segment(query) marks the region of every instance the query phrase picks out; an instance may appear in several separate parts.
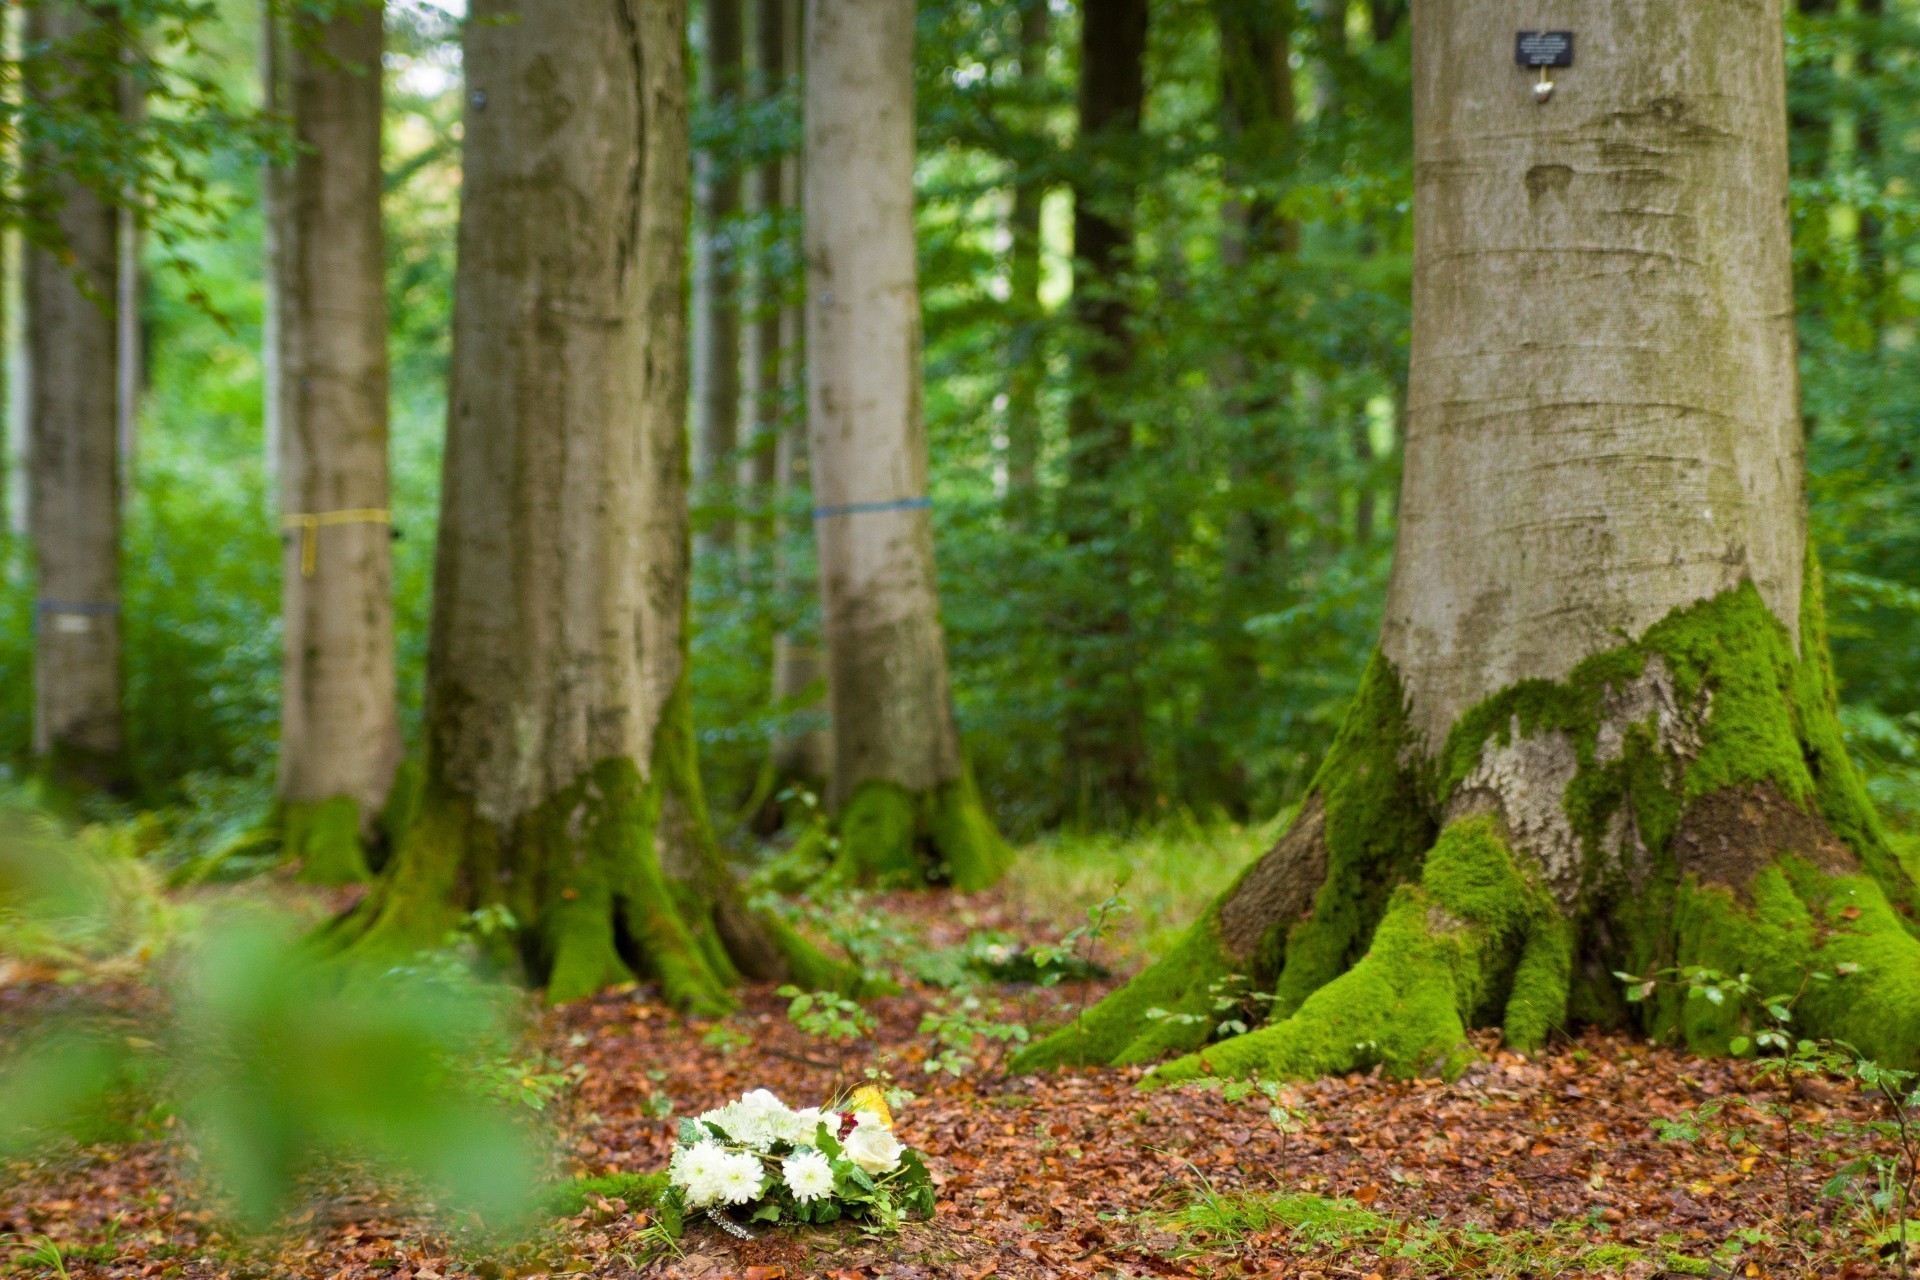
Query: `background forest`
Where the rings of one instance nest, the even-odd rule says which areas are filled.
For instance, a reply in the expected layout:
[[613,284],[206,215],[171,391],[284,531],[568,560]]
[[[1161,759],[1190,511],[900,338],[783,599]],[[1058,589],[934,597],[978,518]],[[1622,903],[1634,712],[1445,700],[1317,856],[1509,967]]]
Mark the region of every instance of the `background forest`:
[[[1141,125],[1081,136],[1076,92],[1089,74],[1125,82],[1128,67],[1082,68],[1076,7],[1001,0],[933,0],[918,7],[918,218],[936,543],[959,715],[987,804],[1011,836],[1177,815],[1263,819],[1298,793],[1338,723],[1375,635],[1392,540],[1409,314],[1410,107],[1404,6],[1303,3],[1293,17],[1290,122],[1237,119],[1230,0],[1156,2],[1145,49]],[[1788,17],[1794,229],[1811,499],[1851,744],[1889,816],[1920,814],[1920,348],[1920,191],[1920,10],[1898,0],[1827,0]],[[168,246],[149,236],[139,315],[145,359],[124,562],[128,731],[143,805],[171,809],[197,841],[254,827],[270,807],[279,705],[279,537],[262,429],[260,176],[257,152],[239,135],[192,162],[222,210],[199,236]],[[771,739],[819,722],[817,690],[775,700],[770,657],[777,632],[804,646],[818,628],[805,491],[775,484],[776,440],[803,416],[793,363],[716,443],[700,401],[692,673],[702,765],[720,826],[752,800]],[[460,67],[455,14],[418,0],[390,6],[386,130],[397,630],[404,716],[417,727],[442,434],[460,167]],[[745,330],[800,291],[797,214],[751,199],[755,175],[798,147],[797,92],[755,75],[750,37],[734,80],[700,63],[712,46],[697,10],[692,42],[703,92],[693,126],[705,185],[745,178],[749,197],[700,220],[696,307],[739,307]],[[6,539],[0,604],[0,757],[24,766],[30,738],[32,595],[20,538]],[[200,60],[237,103],[259,100],[253,6],[221,0]],[[1059,726],[1076,717],[1127,726],[1140,751],[1132,785],[1114,788],[1069,769]],[[1125,233],[1106,270],[1074,272],[1075,193]],[[1077,414],[1122,425],[1125,448],[1075,446]],[[1298,239],[1298,254],[1246,253],[1263,221]],[[6,528],[21,528],[19,468],[8,467]],[[1106,626],[1074,625],[1092,609],[1111,611]]]

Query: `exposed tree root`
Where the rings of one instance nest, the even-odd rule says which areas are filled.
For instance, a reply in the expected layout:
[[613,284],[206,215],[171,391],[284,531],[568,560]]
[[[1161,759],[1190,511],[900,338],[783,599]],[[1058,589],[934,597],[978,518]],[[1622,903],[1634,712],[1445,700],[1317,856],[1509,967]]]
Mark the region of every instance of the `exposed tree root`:
[[[1289,832],[1202,916],[1175,950],[1095,1008],[1019,1055],[1015,1067],[1144,1062],[1179,1054],[1150,1077],[1304,1076],[1382,1066],[1391,1074],[1457,1074],[1470,1060],[1469,1028],[1499,1025],[1509,1046],[1530,1050],[1562,1024],[1636,1022],[1644,1033],[1720,1053],[1765,1017],[1748,1002],[1691,999],[1670,986],[1639,1006],[1625,1003],[1616,970],[1645,975],[1697,966],[1750,977],[1759,995],[1794,997],[1794,1034],[1841,1039],[1889,1064],[1920,1064],[1920,947],[1914,920],[1915,882],[1890,848],[1841,743],[1815,569],[1807,586],[1798,648],[1749,584],[1669,616],[1639,640],[1585,661],[1564,682],[1524,681],[1470,710],[1431,757],[1409,742],[1395,673],[1377,657],[1340,735]],[[1265,1026],[1218,1041],[1230,1016],[1246,1022],[1262,1012],[1246,991],[1271,993]]]

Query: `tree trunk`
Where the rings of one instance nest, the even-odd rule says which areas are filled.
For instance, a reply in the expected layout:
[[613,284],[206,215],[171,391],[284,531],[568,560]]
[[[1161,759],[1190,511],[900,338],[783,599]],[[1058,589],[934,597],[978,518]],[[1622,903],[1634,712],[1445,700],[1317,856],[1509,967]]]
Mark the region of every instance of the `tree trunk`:
[[[696,242],[693,355],[695,422],[695,477],[707,502],[734,507],[729,468],[739,440],[741,336],[738,255],[729,242],[736,233],[741,206],[741,180],[732,156],[704,152],[697,157],[699,218]],[[702,98],[710,111],[731,111],[740,101],[744,66],[742,0],[704,0]],[[702,547],[731,547],[735,527],[730,514],[713,520],[702,538]]]
[[[806,423],[797,401],[805,395],[805,309],[789,296],[779,308],[778,377],[781,400],[774,454],[776,509],[784,513],[809,490]],[[797,782],[818,793],[826,790],[832,769],[832,743],[828,728],[809,726],[775,735],[770,756],[772,784],[762,789],[766,798],[777,796],[783,782]],[[828,710],[823,698],[809,693],[826,680],[825,661],[817,645],[803,642],[788,631],[773,637],[772,700],[776,707],[792,709],[807,701],[805,710],[826,718]],[[783,602],[817,590],[817,576],[798,572],[783,548],[812,534],[812,521],[785,521],[778,534],[775,569],[777,595]],[[788,84],[801,83],[804,42],[804,0],[782,0],[785,33],[783,75]],[[781,166],[781,202],[786,209],[801,208],[803,161],[798,151],[783,158]]]
[[402,751],[397,712],[389,506],[387,311],[381,202],[382,8],[356,6],[326,21],[296,15],[279,44],[298,156],[287,172],[274,175],[275,384],[268,388],[279,427],[277,469],[283,527],[282,596],[284,639],[279,793],[285,848],[309,880],[336,883],[366,879],[364,848],[387,797]]
[[571,0],[482,0],[464,30],[468,106],[449,427],[435,582],[422,786],[393,864],[352,923],[364,948],[434,943],[475,908],[500,905],[512,913],[525,966],[557,1002],[645,973],[658,978],[674,1004],[716,1010],[739,972],[829,986],[845,976],[777,924],[747,916],[713,846],[699,789],[684,661],[688,563],[684,284],[689,159],[682,6],[675,0],[628,0],[590,7]]
[[1086,346],[1078,393],[1069,409],[1067,486],[1061,501],[1066,538],[1094,568],[1095,548],[1105,543],[1114,551],[1100,554],[1107,581],[1088,588],[1074,605],[1073,640],[1067,663],[1063,737],[1069,789],[1083,818],[1116,819],[1145,810],[1151,798],[1143,709],[1131,678],[1131,620],[1121,591],[1107,585],[1126,582],[1124,511],[1114,500],[1113,486],[1132,453],[1132,425],[1112,402],[1133,361],[1132,315],[1124,281],[1133,261],[1133,192],[1130,156],[1138,143],[1145,92],[1146,0],[1116,0],[1089,8],[1083,17],[1079,101],[1081,177],[1075,188],[1073,314]]
[[[55,142],[29,136],[23,143],[28,198],[50,200],[63,254],[29,246],[24,257],[28,402],[28,529],[37,567],[34,751],[42,769],[58,784],[125,791],[131,782],[123,729],[120,635],[120,480],[116,440],[118,216],[113,206],[62,169]],[[63,70],[26,86],[42,105],[58,104],[67,111],[109,116],[118,110],[116,81],[110,77],[74,84]],[[27,12],[28,43],[82,38],[97,19],[79,6],[36,5]]]
[[810,0],[806,20],[805,191],[810,451],[834,744],[831,802],[841,821],[841,866],[856,878],[921,882],[934,873],[968,889],[994,881],[1004,867],[1005,851],[971,784],[955,722],[937,590],[928,493],[927,443],[922,415],[921,324],[914,231],[913,0]]
[[[750,516],[739,525],[736,541],[744,571],[757,547],[765,547],[776,531],[770,507],[775,485],[777,441],[785,405],[781,372],[782,260],[778,238],[785,208],[785,159],[769,159],[753,172],[748,206],[756,232],[750,302],[742,335],[742,405],[747,434],[737,476],[742,504]],[[788,0],[754,0],[753,93],[762,103],[777,100],[785,85]]]
[[[1041,439],[1040,394],[1045,377],[1044,330],[1045,315],[1040,296],[1042,248],[1041,214],[1046,191],[1043,175],[1030,163],[1021,162],[1014,176],[1012,208],[1009,217],[1009,312],[1013,322],[1008,351],[1007,456],[1007,516],[1016,527],[1031,527],[1038,514],[1038,465]],[[1026,0],[1019,13],[1019,64],[1022,92],[1029,118],[1037,121],[1045,89],[1046,55],[1049,45],[1049,9],[1047,0]]]
[[[1527,1051],[1559,1025],[1627,1022],[1707,1051],[1733,1049],[1753,1011],[1738,1002],[1688,1001],[1671,985],[1639,1007],[1623,1003],[1615,971],[1647,975],[1689,964],[1752,977],[1759,993],[1807,991],[1794,1010],[1794,1034],[1843,1038],[1886,1063],[1920,1061],[1919,947],[1906,920],[1916,898],[1843,751],[1816,573],[1807,558],[1786,199],[1787,157],[1779,3],[1756,15],[1736,0],[1584,0],[1559,12],[1581,42],[1550,103],[1535,105],[1530,78],[1512,66],[1508,10],[1496,0],[1451,0],[1414,9],[1416,204],[1412,370],[1399,541],[1381,643],[1345,725],[1286,835],[1210,908],[1172,955],[1025,1056],[1026,1065],[1184,1055],[1157,1075],[1304,1075],[1384,1066],[1394,1074],[1458,1072],[1473,1056],[1466,1029],[1498,1024],[1510,1046]],[[1266,1026],[1217,1042],[1214,999],[1270,994]]]

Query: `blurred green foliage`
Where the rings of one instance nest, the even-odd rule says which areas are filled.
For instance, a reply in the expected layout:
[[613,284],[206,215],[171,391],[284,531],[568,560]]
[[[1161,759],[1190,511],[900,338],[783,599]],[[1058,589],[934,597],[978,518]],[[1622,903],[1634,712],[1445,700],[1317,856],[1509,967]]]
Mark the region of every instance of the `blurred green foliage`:
[[232,902],[197,912],[189,927],[166,927],[169,912],[124,841],[94,828],[75,836],[7,806],[0,809],[0,962],[81,966],[74,976],[98,979],[132,946],[164,976],[164,989],[147,998],[90,985],[100,996],[61,1002],[0,1052],[0,1159],[27,1156],[62,1142],[96,1142],[143,1136],[177,1126],[188,1140],[219,1208],[245,1227],[269,1228],[298,1202],[304,1179],[345,1162],[404,1179],[446,1209],[475,1212],[497,1229],[529,1210],[544,1164],[534,1113],[552,1097],[553,1081],[519,1057],[516,992],[478,982],[454,953],[426,955],[409,967],[372,967],[345,962],[316,946],[308,923],[260,903]]

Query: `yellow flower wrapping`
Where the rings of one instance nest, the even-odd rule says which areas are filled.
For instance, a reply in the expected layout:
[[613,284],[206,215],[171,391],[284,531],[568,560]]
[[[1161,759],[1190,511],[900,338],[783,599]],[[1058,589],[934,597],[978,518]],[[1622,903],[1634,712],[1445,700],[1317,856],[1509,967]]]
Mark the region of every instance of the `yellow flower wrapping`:
[[857,1088],[849,1097],[845,1108],[850,1111],[867,1111],[879,1115],[884,1129],[893,1130],[894,1121],[882,1090],[870,1084]]

